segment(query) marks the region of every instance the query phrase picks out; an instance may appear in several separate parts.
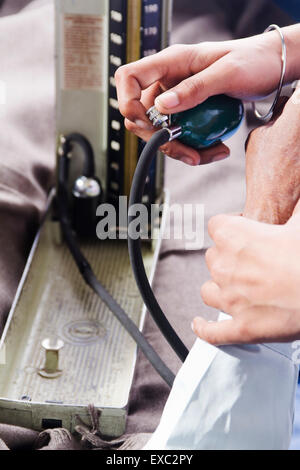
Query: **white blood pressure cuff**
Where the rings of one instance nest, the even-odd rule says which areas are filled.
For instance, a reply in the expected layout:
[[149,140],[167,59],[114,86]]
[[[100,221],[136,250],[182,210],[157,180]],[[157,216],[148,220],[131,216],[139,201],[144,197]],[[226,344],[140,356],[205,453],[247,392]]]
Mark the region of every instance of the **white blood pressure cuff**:
[[[253,345],[215,347],[201,340],[197,339],[186,360],[176,378],[162,416],[160,424],[145,448],[150,450],[227,449],[288,449],[292,435],[295,393],[298,379],[298,365],[294,362],[295,352],[291,343],[277,343]],[[227,315],[221,314],[219,320],[228,319]]]

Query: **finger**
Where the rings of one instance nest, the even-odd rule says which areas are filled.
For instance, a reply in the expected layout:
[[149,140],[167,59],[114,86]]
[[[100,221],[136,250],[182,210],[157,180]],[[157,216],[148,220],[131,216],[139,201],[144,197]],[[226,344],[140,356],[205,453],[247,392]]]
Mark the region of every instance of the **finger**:
[[197,316],[192,323],[193,330],[198,337],[211,344],[215,345],[238,344],[242,344],[249,343],[249,339],[247,335],[245,335],[238,321],[234,319],[230,319],[217,322],[209,322]]
[[[160,149],[164,154],[189,165],[194,166],[201,164],[201,156],[198,151],[190,147],[186,146],[177,140],[175,140],[162,146]],[[128,130],[135,133],[140,138],[147,142],[151,137],[157,129],[156,129],[151,126],[149,131],[140,127],[139,127],[138,123],[134,123],[126,119],[125,120],[125,125]]]
[[210,280],[203,284],[201,288],[201,295],[203,300],[205,304],[211,307],[215,308],[222,311],[221,290],[219,287],[214,281]]
[[225,144],[221,143],[218,144],[213,146],[199,151],[200,156],[200,160],[199,164],[202,165],[221,161],[227,159],[230,155],[230,150]]
[[141,96],[141,102],[146,110],[147,110],[152,107],[157,96],[159,96],[162,92],[162,87],[160,82],[156,82],[156,83],[152,85],[145,90],[142,91]]
[[220,214],[212,217],[208,222],[208,232],[211,239],[212,239],[218,248],[218,246],[225,247],[223,246],[231,247],[232,250],[236,252],[243,248],[245,244],[254,237],[258,237],[267,233],[266,230],[270,230],[270,226],[247,218],[241,215]]
[[[193,166],[198,165],[202,165],[220,161],[230,157],[230,149],[222,143],[209,148],[198,151],[190,147],[183,144],[180,141],[176,140],[175,141],[165,144],[161,149],[165,154],[173,158]],[[157,130],[152,126],[150,121],[148,126],[138,121],[134,123],[125,118],[125,126],[129,131],[134,133],[143,140],[147,142]]]
[[216,260],[220,257],[220,253],[216,246],[214,246],[212,247],[207,249],[206,253],[205,254],[205,258],[206,264],[210,273],[211,273],[213,265],[215,264]]
[[229,66],[225,56],[205,69],[198,73],[181,81],[178,85],[170,89],[155,99],[155,105],[159,111],[165,114],[171,113],[175,113],[189,109],[204,101],[211,96],[226,92],[230,90],[230,86],[232,79],[232,75],[234,72],[230,66]]
[[184,46],[174,46],[166,49],[152,56],[146,57],[136,62],[131,63],[118,68],[115,75],[120,112],[133,123],[138,119],[145,120],[145,109],[140,101],[142,91],[159,81],[173,83],[177,83],[190,75],[195,49],[193,46],[186,45]]
[[222,247],[220,251],[215,245],[214,247],[208,249],[205,255],[206,263],[212,279],[204,284],[201,289],[201,294],[203,299],[206,304],[212,307],[218,308],[229,313],[234,309],[236,309],[242,302],[245,303],[245,298],[233,288],[235,287],[233,281],[234,267],[236,259],[235,251],[230,249]]
[[[172,46],[152,56],[146,57],[136,62],[122,66],[117,71],[115,76],[120,110],[123,115],[133,122],[137,119],[144,119],[145,110],[140,101],[142,91],[157,81],[161,81],[167,89],[172,88],[189,77],[198,75],[197,72],[203,70],[204,75],[197,80],[197,88],[202,83],[201,92],[198,96],[198,102],[200,103],[210,96],[219,93],[226,93],[230,88],[230,77],[234,76],[234,70],[228,65],[228,61],[222,60],[228,51],[229,43],[224,42],[216,47],[213,43],[204,45],[180,45]],[[173,112],[190,108],[199,103],[189,102],[181,104],[181,107],[174,108]],[[187,87],[192,86],[192,82],[188,82]]]
[[240,326],[241,334],[247,338],[247,342],[250,343],[287,342],[299,337],[299,327],[295,319],[296,310],[289,310],[271,306],[258,306],[256,307],[252,307],[248,310],[244,309],[242,313],[243,317],[240,321]]
[[299,337],[299,328],[292,320],[295,316],[295,311],[278,308],[272,306],[267,307],[256,307],[243,310],[239,318],[236,317],[231,319],[218,322],[208,322],[197,316],[192,323],[192,327],[197,336],[210,343],[215,345],[236,344],[246,344],[276,342],[284,342],[291,341]]
[[183,144],[177,140],[172,141],[166,144],[159,149],[168,156],[180,161],[186,164],[193,166],[199,165],[201,162],[201,157],[198,152],[194,149]]
[[284,317],[286,311],[280,311],[278,317],[274,314],[274,307],[272,307],[273,312],[269,314],[264,311],[260,315],[252,314],[248,317],[246,312],[244,312],[245,317],[242,321],[234,318],[217,322],[208,322],[198,316],[193,320],[192,325],[193,330],[198,337],[209,343],[217,346],[229,344],[256,344],[272,342],[287,342],[299,337],[298,330],[295,334],[295,329],[291,330],[282,327],[287,324]]
[[[221,142],[216,144],[205,149],[198,151],[201,160],[197,160],[195,152],[193,152],[193,162],[190,162],[183,160],[186,163],[194,165],[202,165],[220,161],[224,160],[230,156],[230,149],[226,145]],[[161,94],[162,86],[161,82],[157,82],[146,90],[142,91],[141,101],[145,109],[149,109],[153,104],[156,97]],[[178,145],[177,148],[177,159],[181,159],[188,156],[190,157],[192,155],[180,155],[180,150]],[[143,121],[140,128],[142,130],[140,131],[147,130]],[[146,133],[141,132],[143,140],[145,140]],[[138,127],[139,122],[134,124]],[[187,148],[187,146],[183,146],[182,149]],[[151,130],[155,130],[153,127]],[[174,155],[170,155],[174,157]]]
[[211,217],[208,222],[208,233],[211,239],[215,241],[220,237],[223,238],[223,231],[224,227],[228,224],[230,224],[231,216],[230,216],[226,214],[218,214],[218,215]]

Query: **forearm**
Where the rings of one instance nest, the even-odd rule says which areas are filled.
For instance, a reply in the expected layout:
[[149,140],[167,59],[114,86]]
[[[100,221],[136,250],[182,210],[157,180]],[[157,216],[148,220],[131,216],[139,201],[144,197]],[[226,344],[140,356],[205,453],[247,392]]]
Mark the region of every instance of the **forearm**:
[[295,206],[300,197],[300,107],[292,96],[286,103],[280,115],[279,109],[276,119],[254,130],[248,140],[246,156],[246,171],[247,193],[244,215],[249,218],[262,222],[274,224],[285,224],[291,216]]
[[279,179],[277,184],[271,180],[267,183],[257,182],[255,194],[253,192],[255,187],[248,188],[247,193],[247,197],[243,215],[248,218],[264,223],[281,225],[287,222],[291,216],[300,196],[300,178],[299,181],[294,185],[292,181],[290,185],[283,181],[281,185]]

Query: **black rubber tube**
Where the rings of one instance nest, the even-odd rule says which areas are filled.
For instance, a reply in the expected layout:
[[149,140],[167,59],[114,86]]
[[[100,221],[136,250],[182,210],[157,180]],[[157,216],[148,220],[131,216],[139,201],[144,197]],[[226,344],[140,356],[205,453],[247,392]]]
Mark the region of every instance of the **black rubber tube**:
[[128,222],[128,243],[130,259],[135,278],[137,284],[145,304],[149,312],[164,336],[180,359],[184,361],[189,351],[177,334],[165,316],[155,297],[152,289],[148,280],[143,261],[140,238],[135,239],[130,236],[130,225],[135,216],[130,214],[130,208],[136,204],[141,204],[146,181],[152,161],[155,157],[160,146],[169,141],[170,136],[169,131],[164,128],[155,133],[146,145],[138,161],[131,188],[129,203]]
[[175,376],[166,365],[148,342],[135,324],[121,307],[97,279],[90,265],[81,251],[75,234],[72,229],[69,216],[68,197],[68,191],[67,187],[69,159],[65,153],[63,156],[60,156],[58,166],[58,192],[57,197],[59,217],[64,239],[72,255],[77,266],[85,281],[93,291],[97,294],[123,326],[131,337],[134,339],[138,346],[158,373],[171,388],[175,378]]
[[82,148],[84,155],[84,160],[83,171],[82,175],[88,177],[93,177],[95,173],[94,154],[93,149],[90,143],[87,138],[82,135],[78,133],[71,133],[66,136],[66,140],[63,146],[64,153],[67,154],[72,151],[73,144],[76,143]]

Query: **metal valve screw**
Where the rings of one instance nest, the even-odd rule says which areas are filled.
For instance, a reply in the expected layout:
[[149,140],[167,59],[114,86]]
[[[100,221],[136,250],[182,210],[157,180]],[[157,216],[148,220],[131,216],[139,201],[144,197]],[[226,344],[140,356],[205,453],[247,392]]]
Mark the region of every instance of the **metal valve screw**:
[[163,114],[158,111],[155,106],[152,106],[146,113],[149,119],[152,123],[154,127],[168,127],[170,123],[170,116],[166,115]]

